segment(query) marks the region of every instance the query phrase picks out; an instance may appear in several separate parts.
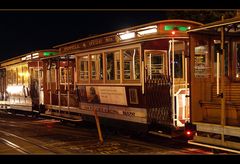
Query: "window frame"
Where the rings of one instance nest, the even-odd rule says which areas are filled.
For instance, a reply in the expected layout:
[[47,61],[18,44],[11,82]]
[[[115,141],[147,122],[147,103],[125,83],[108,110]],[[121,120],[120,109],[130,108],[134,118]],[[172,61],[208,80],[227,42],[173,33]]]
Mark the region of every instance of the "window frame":
[[[122,56],[122,61],[121,59],[122,67],[122,72],[121,70],[122,75],[122,79],[124,83],[128,83],[128,82],[132,83],[136,83],[140,82],[141,76],[141,60],[142,62],[141,55],[141,47],[136,47],[132,46],[134,47],[129,47],[123,48],[121,49],[122,53],[121,52]],[[139,79],[131,79],[131,77],[135,77],[134,76],[132,69],[133,71],[133,66],[131,63],[130,66],[130,79],[125,79],[124,77],[125,75],[124,70],[125,72],[124,68],[125,68],[124,66],[125,64],[123,51],[125,50],[129,50],[127,49],[136,49],[138,50],[139,60]],[[133,61],[129,61],[130,63]]]
[[[162,56],[163,64],[163,73],[164,71],[163,75],[168,75],[168,59],[167,61],[168,55],[167,57],[168,53],[167,50],[144,50],[144,57],[145,67],[146,69],[148,64],[147,59],[147,53],[151,52],[155,54],[155,56]],[[151,77],[150,79],[152,79]]]
[[[232,42],[232,47],[231,45],[232,49],[233,58],[232,63],[233,67],[232,71],[233,69],[232,73],[232,77],[234,78],[232,78],[234,82],[240,82],[240,76],[238,77],[236,77],[237,71],[237,66],[236,68],[237,62],[237,44],[239,44],[240,46],[240,40],[237,40]],[[240,49],[239,50],[240,52]],[[240,75],[240,72],[239,73]]]
[[[142,57],[142,48],[140,43],[138,44],[134,44],[116,47],[114,47],[107,49],[103,49],[92,51],[85,52],[81,53],[77,53],[75,54],[76,58],[75,58],[77,65],[76,63],[77,81],[76,85],[93,84],[117,84],[137,84],[141,84],[142,74],[142,63],[141,65]],[[123,77],[123,59],[122,50],[129,49],[134,49],[132,48],[137,48],[139,49],[140,63],[140,79],[134,80],[124,80]],[[103,60],[103,79],[101,80],[96,80],[92,79],[92,66],[93,65],[89,64],[88,71],[89,76],[88,80],[80,80],[79,68],[80,69],[79,61],[80,57],[84,56],[88,56],[88,62],[91,63],[91,55],[95,55],[97,54],[102,54]],[[119,51],[120,55],[120,79],[118,80],[107,80],[106,65],[106,53],[110,52],[114,52],[112,51]]]

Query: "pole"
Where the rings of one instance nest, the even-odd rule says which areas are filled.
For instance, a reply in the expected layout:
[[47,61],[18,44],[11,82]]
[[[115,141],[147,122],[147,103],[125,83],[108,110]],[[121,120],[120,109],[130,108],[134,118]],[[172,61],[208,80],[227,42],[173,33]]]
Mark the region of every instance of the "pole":
[[103,140],[102,134],[100,126],[100,124],[96,109],[94,105],[93,104],[93,109],[96,122],[98,132],[100,144],[103,144],[104,141]]
[[52,86],[51,88],[52,83],[51,72],[52,67],[51,69],[52,66],[51,59],[49,61],[50,66],[49,73],[49,80],[50,86],[49,84],[50,96],[50,105],[52,105]]
[[59,113],[60,115],[61,111],[61,85],[60,87],[61,79],[61,68],[60,70],[61,66],[60,68],[61,63],[60,65],[61,60],[58,56],[57,61],[57,82],[56,83],[57,87],[58,99]]
[[69,105],[70,101],[69,98],[70,100],[70,91],[69,78],[69,56],[67,56],[67,87],[68,85],[67,90],[67,103],[68,107],[67,105],[68,109],[68,113],[70,114],[70,112],[69,108],[70,104]]
[[[222,26],[221,29],[221,48],[222,52],[221,61],[221,122],[222,128],[224,128],[226,122],[225,121],[225,81],[224,83],[225,69],[224,67],[225,61],[224,62],[225,57],[225,52],[224,45],[225,41],[224,36],[224,26]],[[222,135],[222,144],[224,141],[224,131],[223,129]],[[224,20],[224,16],[222,16],[222,20]]]
[[172,105],[173,119],[173,125],[175,125],[175,99],[174,95],[175,93],[175,89],[174,88],[175,86],[174,82],[175,84],[174,77],[174,38],[172,38]]
[[217,74],[216,78],[218,79],[216,79],[217,85],[217,97],[219,94],[219,81],[220,69],[219,65],[220,63],[219,52],[217,52]]

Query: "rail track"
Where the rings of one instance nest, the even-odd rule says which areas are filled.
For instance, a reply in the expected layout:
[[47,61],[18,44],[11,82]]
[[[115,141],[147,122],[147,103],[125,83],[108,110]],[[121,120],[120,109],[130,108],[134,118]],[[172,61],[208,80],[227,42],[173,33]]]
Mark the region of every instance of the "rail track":
[[0,142],[3,144],[7,145],[7,146],[12,148],[13,149],[17,152],[23,154],[56,154],[59,153],[47,147],[39,145],[39,143],[36,143],[30,140],[19,136],[12,133],[10,133],[6,131],[0,130]]
[[116,129],[110,129],[106,127],[102,127],[104,141],[103,145],[99,143],[95,124],[90,125],[83,123],[77,125],[79,126],[71,126],[75,124],[66,124],[62,125],[59,121],[55,120],[38,118],[39,119],[28,118],[24,119],[20,117],[15,120],[12,116],[10,119],[0,119],[0,143],[12,148],[16,153],[25,154],[82,154],[80,155],[89,154],[113,155],[116,154],[141,155],[160,155],[177,154],[181,155],[186,154],[234,154],[232,153],[227,153],[223,151],[214,151],[213,149],[200,147],[201,146],[190,145],[186,142],[182,142],[181,140],[174,140],[149,134],[145,136],[132,136]]

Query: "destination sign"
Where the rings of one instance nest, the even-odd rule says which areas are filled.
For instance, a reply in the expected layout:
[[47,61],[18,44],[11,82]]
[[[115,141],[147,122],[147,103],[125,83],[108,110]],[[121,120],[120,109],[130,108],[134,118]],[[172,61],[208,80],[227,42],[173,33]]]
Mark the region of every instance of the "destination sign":
[[82,50],[95,47],[102,45],[107,45],[105,44],[113,43],[117,42],[117,39],[115,35],[110,36],[104,37],[103,37],[95,39],[88,40],[86,41],[82,41],[75,43],[65,46],[61,47],[60,50],[61,53],[68,53],[73,51]]

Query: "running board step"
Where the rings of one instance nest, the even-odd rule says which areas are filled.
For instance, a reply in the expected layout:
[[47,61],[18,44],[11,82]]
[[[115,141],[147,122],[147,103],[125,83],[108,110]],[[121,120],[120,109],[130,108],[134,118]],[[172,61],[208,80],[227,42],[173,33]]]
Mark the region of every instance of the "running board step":
[[40,116],[42,116],[54,118],[58,119],[71,121],[74,122],[79,122],[83,121],[81,118],[77,119],[73,119],[59,116],[56,116],[48,114],[40,114]]
[[207,144],[202,143],[191,140],[189,140],[188,143],[189,144],[195,145],[203,147],[212,148],[210,149],[215,149],[223,151],[230,152],[238,154],[240,154],[240,151],[238,150],[236,150],[228,148],[218,146]]

